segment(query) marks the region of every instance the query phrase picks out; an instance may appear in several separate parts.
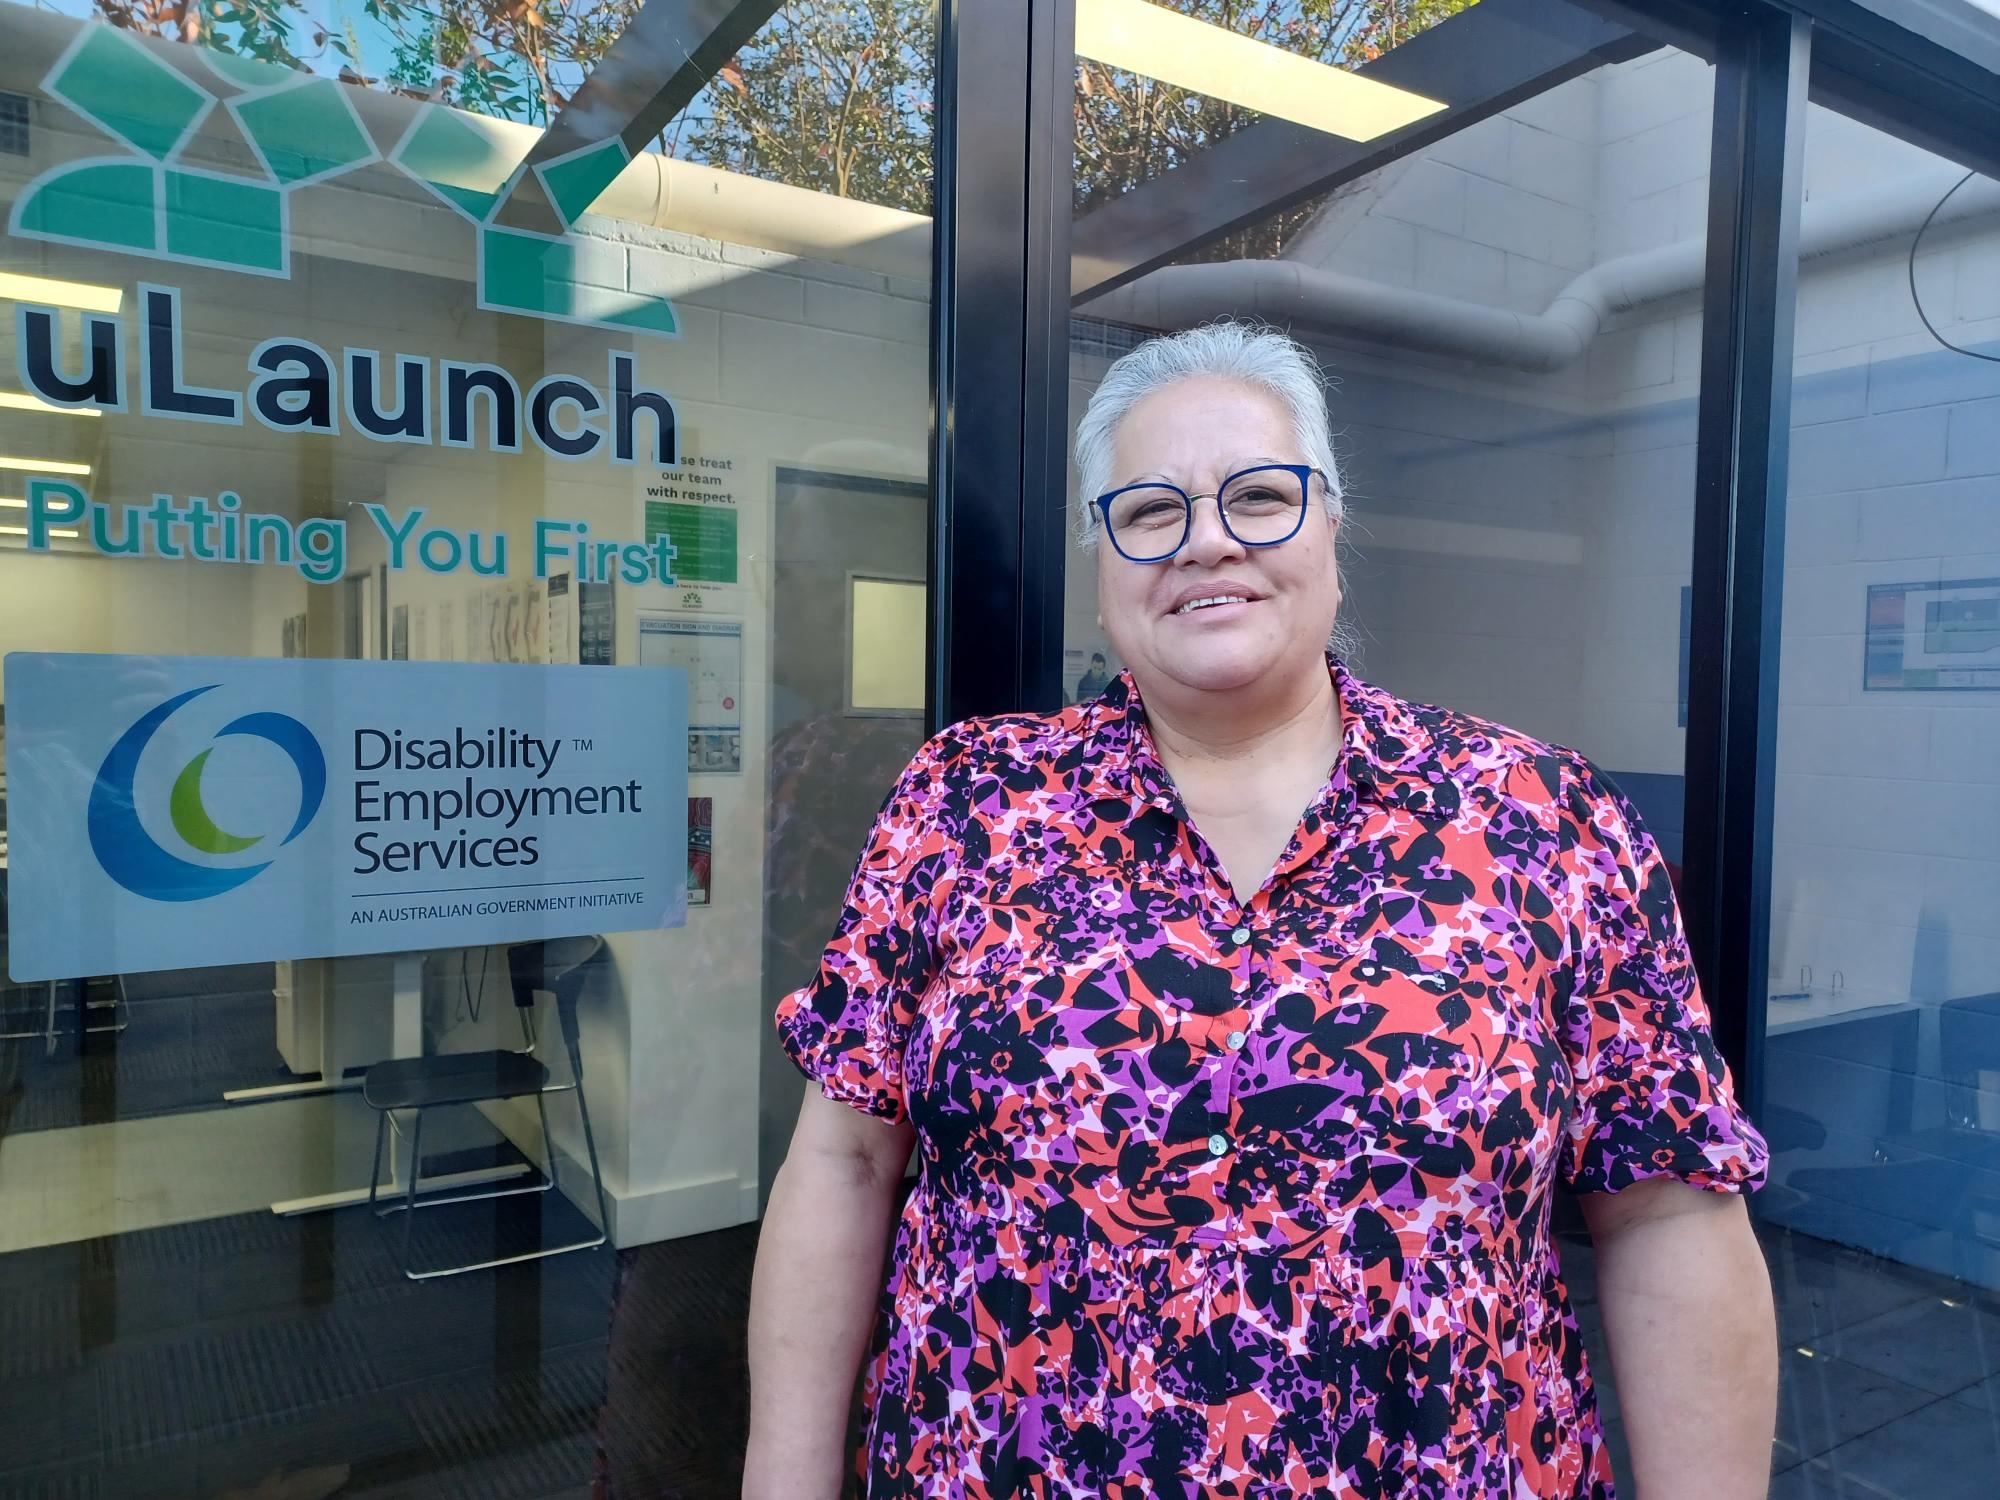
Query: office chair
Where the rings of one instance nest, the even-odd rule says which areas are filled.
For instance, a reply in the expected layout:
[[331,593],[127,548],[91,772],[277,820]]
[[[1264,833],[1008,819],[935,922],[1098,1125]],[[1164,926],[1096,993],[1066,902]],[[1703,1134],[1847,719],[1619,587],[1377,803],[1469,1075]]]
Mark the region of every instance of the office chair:
[[[368,1203],[378,1219],[404,1212],[401,1258],[406,1277],[420,1281],[598,1247],[606,1243],[608,1220],[603,1181],[583,1087],[577,1015],[577,1002],[591,971],[607,951],[601,935],[519,943],[507,949],[512,990],[525,1041],[523,1049],[434,1054],[383,1061],[370,1067],[364,1076],[362,1098],[379,1116]],[[419,1269],[410,1261],[411,1231],[417,1209],[546,1191],[555,1186],[555,1152],[548,1125],[546,1096],[573,1091],[583,1130],[598,1212],[596,1236],[571,1243],[469,1263]],[[434,1108],[524,1097],[535,1096],[548,1163],[541,1181],[531,1185],[480,1192],[419,1197],[424,1112]],[[379,1187],[383,1148],[391,1113],[406,1110],[414,1115],[407,1186],[401,1201],[380,1204]],[[543,991],[553,995],[571,1080],[557,1083],[540,1057],[535,1014],[536,996]]]

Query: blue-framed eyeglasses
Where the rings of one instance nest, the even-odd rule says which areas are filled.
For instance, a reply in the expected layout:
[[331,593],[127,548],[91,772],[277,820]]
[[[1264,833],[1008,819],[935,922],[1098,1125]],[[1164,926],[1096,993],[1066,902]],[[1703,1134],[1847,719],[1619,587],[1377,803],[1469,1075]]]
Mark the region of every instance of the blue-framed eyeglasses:
[[1123,558],[1136,563],[1162,563],[1179,552],[1191,536],[1194,501],[1214,497],[1225,532],[1244,547],[1272,547],[1292,539],[1302,528],[1314,476],[1321,472],[1309,465],[1263,464],[1229,474],[1215,493],[1192,495],[1164,481],[1143,481],[1099,496],[1096,503],[1114,547]]

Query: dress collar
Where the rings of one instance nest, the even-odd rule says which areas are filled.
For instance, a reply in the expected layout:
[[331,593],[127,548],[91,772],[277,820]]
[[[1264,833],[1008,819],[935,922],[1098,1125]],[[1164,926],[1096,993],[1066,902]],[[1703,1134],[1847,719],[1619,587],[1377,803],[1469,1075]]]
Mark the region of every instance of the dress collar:
[[[1456,813],[1459,793],[1428,732],[1408,702],[1355,676],[1339,657],[1329,652],[1326,663],[1341,706],[1344,725],[1342,748],[1330,780],[1348,782],[1367,799],[1420,814]],[[1178,816],[1184,812],[1180,797],[1156,752],[1139,692],[1128,671],[1122,671],[1086,711],[1084,790],[1092,801],[1124,804],[1127,819],[1150,806]]]

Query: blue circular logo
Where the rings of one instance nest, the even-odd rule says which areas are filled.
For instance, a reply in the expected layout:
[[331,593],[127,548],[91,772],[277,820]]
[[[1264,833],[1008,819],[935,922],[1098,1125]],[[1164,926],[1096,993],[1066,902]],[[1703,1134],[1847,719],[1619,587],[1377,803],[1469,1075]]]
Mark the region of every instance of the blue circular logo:
[[[115,743],[100,766],[88,803],[87,822],[92,851],[109,877],[133,893],[159,901],[189,901],[212,897],[242,885],[270,866],[271,861],[227,867],[197,864],[168,851],[147,831],[138,813],[135,788],[141,756],[159,728],[182,706],[218,685],[213,683],[170,698],[137,720]],[[219,730],[217,736],[246,735],[266,740],[289,756],[300,780],[300,797],[297,818],[279,846],[292,842],[311,822],[323,801],[326,779],[325,757],[314,735],[297,719],[276,712],[258,712],[239,717]],[[235,854],[262,842],[262,835],[244,837],[227,831],[211,816],[200,785],[211,747],[192,758],[176,777],[168,803],[172,826],[192,851],[214,855]]]

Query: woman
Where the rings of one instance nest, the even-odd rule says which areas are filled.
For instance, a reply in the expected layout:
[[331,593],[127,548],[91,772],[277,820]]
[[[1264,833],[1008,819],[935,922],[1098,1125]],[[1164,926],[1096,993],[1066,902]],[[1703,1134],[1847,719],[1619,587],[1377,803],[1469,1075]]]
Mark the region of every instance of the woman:
[[[1077,437],[1104,631],[1129,668],[1092,704],[966,723],[931,740],[888,797],[815,980],[779,1008],[783,1045],[813,1080],[762,1231],[752,1314],[752,1424],[746,1495],[835,1495],[852,1378],[875,1326],[861,1471],[869,1495],[1608,1497],[1613,1489],[1601,1423],[1549,1232],[1556,1182],[1578,1191],[1597,1246],[1601,1303],[1641,1500],[1763,1496],[1775,1409],[1775,1340],[1768,1282],[1740,1195],[1763,1178],[1765,1145],[1739,1111],[1713,1040],[1660,854],[1622,794],[1582,756],[1461,713],[1408,703],[1359,679],[1325,649],[1341,599],[1334,549],[1342,509],[1320,381],[1305,352],[1283,337],[1226,323],[1150,342],[1115,363],[1093,397]],[[881,1279],[890,1223],[913,1146],[920,1166]]]

